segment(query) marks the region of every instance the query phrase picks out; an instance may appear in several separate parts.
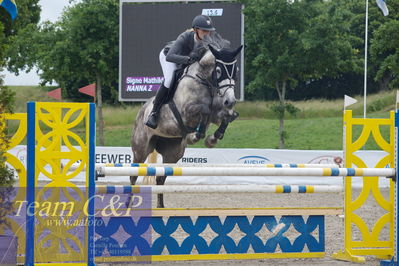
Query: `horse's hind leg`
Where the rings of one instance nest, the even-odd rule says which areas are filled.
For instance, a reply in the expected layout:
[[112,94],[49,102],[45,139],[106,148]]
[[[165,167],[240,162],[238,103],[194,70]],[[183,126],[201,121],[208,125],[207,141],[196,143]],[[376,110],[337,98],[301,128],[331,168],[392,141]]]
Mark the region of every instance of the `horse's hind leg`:
[[[134,156],[133,161],[135,163],[144,163],[150,153],[154,150],[155,144],[157,140],[157,136],[155,136],[149,133],[143,121],[144,115],[144,111],[145,110],[141,109],[135,123],[132,136],[131,143],[132,151]],[[138,177],[136,176],[130,176],[130,181],[131,185],[135,185]]]
[[[144,163],[150,153],[153,152],[154,148],[154,145],[150,142],[144,147],[138,148],[132,148],[133,150],[134,160],[133,158],[133,163]],[[130,181],[131,185],[135,185],[137,180],[138,176],[130,176]]]
[[[140,136],[141,141],[137,139],[137,135],[133,134],[132,147],[133,154],[134,158],[133,159],[133,163],[144,163],[149,154],[154,150],[154,144],[156,140],[155,136],[148,140],[148,138],[145,134]],[[129,208],[132,204],[133,194],[130,194],[126,202],[126,206]],[[130,184],[135,186],[138,176],[130,176]]]
[[[180,160],[183,156],[186,145],[182,139],[169,139],[159,138],[156,148],[158,152],[162,155],[164,164],[171,163],[175,163]],[[164,208],[164,203],[163,194],[157,194],[157,208]],[[164,185],[166,180],[167,176],[158,176],[156,179],[156,185]]]

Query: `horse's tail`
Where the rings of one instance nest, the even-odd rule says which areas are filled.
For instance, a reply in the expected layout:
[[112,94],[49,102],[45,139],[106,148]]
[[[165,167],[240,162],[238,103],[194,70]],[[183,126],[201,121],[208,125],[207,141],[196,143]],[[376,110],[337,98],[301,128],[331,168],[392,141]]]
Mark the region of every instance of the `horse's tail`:
[[[144,176],[143,181],[143,185],[155,185],[156,183],[156,176]],[[148,164],[153,163],[157,163],[157,159],[158,153],[154,150],[147,158],[147,162]]]

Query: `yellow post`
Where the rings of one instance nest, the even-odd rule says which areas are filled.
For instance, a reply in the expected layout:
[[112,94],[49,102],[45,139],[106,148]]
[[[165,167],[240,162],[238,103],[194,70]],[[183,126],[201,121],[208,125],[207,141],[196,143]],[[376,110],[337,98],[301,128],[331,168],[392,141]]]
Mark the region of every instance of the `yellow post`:
[[[15,171],[15,173],[18,177],[17,182],[14,186],[19,188],[15,197],[13,200],[13,210],[16,212],[19,206],[15,203],[26,200],[26,196],[24,187],[26,187],[26,169],[23,163],[17,157],[10,153],[10,150],[21,144],[24,139],[25,139],[27,130],[27,117],[26,113],[18,113],[10,114],[4,113],[6,114],[0,114],[0,119],[3,119],[5,125],[10,121],[18,121],[18,125],[17,129],[12,136],[10,136],[9,142],[5,153],[6,161]],[[0,234],[5,231],[5,227],[8,227],[18,239],[18,254],[25,254],[25,241],[26,243],[25,224],[20,224],[10,216],[5,218],[5,223],[0,224]],[[18,257],[18,262],[22,262],[23,257]],[[3,147],[1,143],[2,148],[3,150]]]
[[[333,254],[333,258],[340,260],[359,262],[365,262],[365,258],[359,256],[372,255],[382,259],[386,259],[393,256],[394,242],[394,182],[390,179],[390,188],[389,199],[384,198],[379,188],[379,177],[363,177],[363,186],[361,191],[357,198],[353,200],[352,177],[345,177],[345,188],[344,211],[345,217],[344,223],[345,237],[344,241],[345,245],[344,250]],[[394,168],[394,131],[395,127],[394,122],[394,112],[391,110],[390,118],[386,119],[358,118],[352,118],[352,110],[346,110],[344,116],[345,140],[344,151],[345,167],[374,168],[383,168],[387,166]],[[364,162],[356,152],[360,150],[372,135],[377,144],[385,154],[374,166],[368,165]],[[373,225],[369,227],[363,219],[355,212],[364,205],[367,200],[374,197],[377,204],[386,212]],[[356,124],[362,126],[362,131],[359,137],[353,141],[353,128]],[[389,126],[389,140],[383,138],[380,130],[380,126]],[[388,226],[389,230],[389,235],[388,239],[380,240],[381,229]],[[359,230],[361,234],[361,240],[354,239],[352,228]]]
[[[38,205],[36,216],[38,222],[35,227],[35,263],[46,263],[50,262],[58,264],[62,262],[67,263],[87,261],[88,240],[87,231],[82,225],[87,221],[87,214],[85,210],[85,205],[88,201],[88,179],[89,171],[86,171],[86,182],[81,183],[76,179],[81,170],[69,171],[69,167],[79,160],[81,165],[89,169],[89,135],[88,126],[90,119],[90,105],[86,103],[50,103],[36,103],[36,130],[35,165],[35,182],[36,186],[35,199]],[[84,133],[80,135],[74,132],[78,126]],[[39,182],[39,176],[48,180]]]

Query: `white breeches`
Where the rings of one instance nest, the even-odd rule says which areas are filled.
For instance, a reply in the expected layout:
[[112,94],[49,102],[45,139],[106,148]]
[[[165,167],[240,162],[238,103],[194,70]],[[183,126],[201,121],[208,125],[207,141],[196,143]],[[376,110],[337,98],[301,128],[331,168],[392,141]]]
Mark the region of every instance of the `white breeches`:
[[163,49],[162,49],[159,55],[159,58],[163,73],[164,77],[164,86],[168,88],[170,88],[172,81],[174,72],[178,66],[174,63],[166,61],[166,57],[164,54]]

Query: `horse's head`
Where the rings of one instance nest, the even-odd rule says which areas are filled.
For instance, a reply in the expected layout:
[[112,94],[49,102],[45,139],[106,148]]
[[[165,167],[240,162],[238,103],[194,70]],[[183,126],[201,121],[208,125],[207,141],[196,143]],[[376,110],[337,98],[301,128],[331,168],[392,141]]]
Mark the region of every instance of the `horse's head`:
[[205,61],[209,62],[209,56],[213,55],[214,59],[212,63],[214,67],[212,71],[212,82],[217,88],[217,92],[218,96],[222,98],[222,102],[224,107],[228,109],[232,109],[236,102],[234,91],[235,85],[237,78],[238,67],[236,63],[237,61],[236,57],[240,52],[243,46],[240,46],[234,50],[223,48],[219,50],[215,48],[211,45],[209,45],[209,49],[211,53],[206,54],[201,62]]

